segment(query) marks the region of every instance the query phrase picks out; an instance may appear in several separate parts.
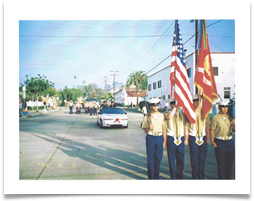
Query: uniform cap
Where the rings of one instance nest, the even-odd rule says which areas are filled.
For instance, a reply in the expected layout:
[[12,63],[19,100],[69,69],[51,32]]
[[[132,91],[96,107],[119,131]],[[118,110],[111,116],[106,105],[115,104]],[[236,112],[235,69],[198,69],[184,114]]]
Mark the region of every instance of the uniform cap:
[[192,95],[193,102],[194,101],[199,100],[199,96],[197,95]]
[[175,98],[174,97],[169,99],[169,103],[172,104],[174,101],[175,103]]
[[216,103],[220,106],[228,106],[229,101],[225,101],[225,100],[221,102]]
[[151,99],[148,101],[149,105],[152,105],[150,106],[154,105],[158,105],[160,103],[160,99],[156,98],[152,98],[154,99]]

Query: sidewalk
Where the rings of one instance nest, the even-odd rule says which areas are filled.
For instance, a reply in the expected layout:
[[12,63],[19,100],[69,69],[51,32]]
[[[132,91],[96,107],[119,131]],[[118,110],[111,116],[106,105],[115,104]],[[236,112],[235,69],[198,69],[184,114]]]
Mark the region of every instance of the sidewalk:
[[66,109],[64,107],[60,107],[55,109],[50,108],[46,111],[48,112],[44,112],[44,109],[40,110],[38,111],[40,112],[37,112],[34,110],[31,111],[31,110],[28,111],[28,115],[23,115],[20,117],[18,118],[29,118],[34,116],[46,114],[57,111]]

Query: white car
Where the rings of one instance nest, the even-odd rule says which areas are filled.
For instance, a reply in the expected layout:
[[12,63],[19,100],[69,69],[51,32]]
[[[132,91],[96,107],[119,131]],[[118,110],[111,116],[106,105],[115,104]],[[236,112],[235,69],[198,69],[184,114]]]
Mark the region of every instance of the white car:
[[120,108],[103,108],[98,112],[97,119],[97,124],[100,125],[101,128],[106,127],[121,127],[128,128],[128,118],[125,112]]

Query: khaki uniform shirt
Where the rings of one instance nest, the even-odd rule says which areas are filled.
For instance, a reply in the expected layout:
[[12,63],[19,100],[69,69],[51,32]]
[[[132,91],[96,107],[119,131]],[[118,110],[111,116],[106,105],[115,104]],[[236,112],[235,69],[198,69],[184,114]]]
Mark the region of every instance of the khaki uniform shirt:
[[[196,136],[198,134],[199,128],[198,121],[197,123],[198,119],[197,117],[197,122],[196,120],[195,124],[190,123],[188,119],[187,118],[186,125],[184,125],[188,127],[188,131],[189,135]],[[200,128],[201,130],[202,136],[205,136],[206,134],[206,129],[205,131],[206,125],[210,125],[211,122],[210,121],[209,115],[208,115],[205,120],[201,120],[200,124]]]
[[215,131],[214,132],[215,137],[228,137],[232,135],[233,126],[230,121],[228,117],[229,116],[223,117],[221,116],[223,115],[218,114],[211,118],[211,124],[210,129]]
[[[154,133],[158,133],[162,132],[163,129],[166,128],[166,124],[164,120],[164,116],[163,114],[158,112],[159,113],[151,115],[150,122],[154,125],[154,129],[151,131],[152,130],[148,131]],[[148,118],[147,120],[148,116],[147,114],[143,119],[142,128],[146,128],[149,127]]]
[[[166,120],[166,115],[170,114],[169,113],[167,110],[164,114],[164,119],[166,123],[167,131],[168,134],[172,136],[174,134],[175,136],[177,129],[177,117],[176,112],[173,117],[173,118],[169,120],[167,118]],[[182,137],[184,134],[184,127],[186,120],[187,117],[186,116],[184,113],[179,113],[179,125],[178,123],[179,129],[178,127],[179,131],[179,133]],[[172,124],[171,125],[171,120],[172,122]],[[172,129],[172,125],[173,124],[173,127]]]
[[73,103],[69,103],[69,106],[73,106]]

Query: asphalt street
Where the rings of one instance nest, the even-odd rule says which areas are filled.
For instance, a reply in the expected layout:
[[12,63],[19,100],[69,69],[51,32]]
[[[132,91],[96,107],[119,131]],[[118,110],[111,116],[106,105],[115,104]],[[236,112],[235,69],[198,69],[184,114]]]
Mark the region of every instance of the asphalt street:
[[[129,128],[107,128],[101,129],[96,122],[96,116],[92,116],[83,113],[79,114],[69,114],[68,109],[63,109],[44,113],[31,113],[31,118],[20,118],[19,123],[19,179],[22,180],[147,180],[147,174],[146,152],[145,141],[145,132],[139,127],[143,117],[142,113],[135,113],[128,110]],[[209,143],[205,174],[205,179],[217,179],[217,170],[214,149]],[[168,171],[168,166],[166,149],[164,149],[160,172],[160,179],[170,179]],[[185,145],[185,156],[184,179],[191,179],[191,171],[190,164],[189,147]],[[236,178],[234,173],[232,179]]]

